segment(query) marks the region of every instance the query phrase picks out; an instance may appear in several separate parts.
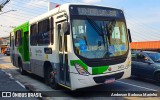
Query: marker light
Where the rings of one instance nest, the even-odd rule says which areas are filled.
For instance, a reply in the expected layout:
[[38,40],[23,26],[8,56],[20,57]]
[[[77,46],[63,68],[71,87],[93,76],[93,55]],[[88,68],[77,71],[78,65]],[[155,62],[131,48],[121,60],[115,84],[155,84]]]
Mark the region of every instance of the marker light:
[[110,67],[109,66],[108,71],[111,71],[113,69]]
[[58,3],[55,7],[56,8],[60,6]]
[[80,75],[83,75],[88,76],[89,74],[82,66],[76,63],[75,62],[75,67]]

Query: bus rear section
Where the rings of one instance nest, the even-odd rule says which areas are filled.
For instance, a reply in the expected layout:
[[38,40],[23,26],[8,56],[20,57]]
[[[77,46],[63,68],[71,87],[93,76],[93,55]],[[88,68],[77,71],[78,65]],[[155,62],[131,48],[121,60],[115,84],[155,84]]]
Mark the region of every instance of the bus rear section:
[[20,70],[23,75],[23,68],[26,64],[27,63],[30,61],[29,56],[29,41],[28,39],[29,35],[28,30],[29,32],[29,22],[27,22],[17,27],[11,32],[10,37],[10,49],[11,55],[10,53],[11,60],[13,65],[20,68],[22,70]]

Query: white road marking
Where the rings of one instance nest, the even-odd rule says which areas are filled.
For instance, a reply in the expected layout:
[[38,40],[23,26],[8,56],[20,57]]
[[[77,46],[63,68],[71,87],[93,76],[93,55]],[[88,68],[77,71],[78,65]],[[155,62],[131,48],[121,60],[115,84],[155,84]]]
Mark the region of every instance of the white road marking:
[[5,74],[9,76],[10,79],[12,79],[22,87],[25,88],[25,86],[21,83],[20,82],[15,80],[12,75],[12,74],[9,73],[4,70],[2,70]]
[[10,79],[14,79],[12,75],[12,74],[9,73],[4,70],[2,70],[5,74],[9,76]]
[[124,82],[119,81],[115,81],[123,84],[131,85],[132,86],[141,88],[152,91],[157,91],[159,90],[152,89],[145,87],[132,84]]
[[10,79],[14,79],[12,75],[13,74],[7,73],[7,75],[8,75]]
[[25,86],[21,83],[19,81],[15,81],[22,87],[25,88]]

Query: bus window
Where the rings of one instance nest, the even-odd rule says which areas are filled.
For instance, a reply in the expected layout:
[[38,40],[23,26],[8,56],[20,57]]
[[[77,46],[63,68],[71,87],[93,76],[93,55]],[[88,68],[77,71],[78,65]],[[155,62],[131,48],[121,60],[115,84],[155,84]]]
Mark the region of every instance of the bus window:
[[15,40],[15,46],[21,46],[22,44],[22,32],[23,31],[19,30],[15,32],[17,33],[16,34],[15,37],[16,35]]
[[50,39],[51,45],[53,45],[54,39],[54,31],[53,28],[54,30],[54,26],[53,23],[54,25],[53,17],[51,17],[50,20]]
[[46,19],[38,23],[38,42],[37,40],[39,46],[40,45],[49,45],[50,42],[49,37],[49,32],[50,28],[48,27],[50,27],[49,23],[49,19]]
[[58,29],[59,41],[60,42],[59,45],[59,51],[62,52],[62,42],[61,29],[61,24],[58,24]]
[[30,39],[30,44],[33,46],[37,45],[37,36],[36,38],[37,32],[37,24],[35,24],[31,25],[31,27],[30,32],[31,30]]

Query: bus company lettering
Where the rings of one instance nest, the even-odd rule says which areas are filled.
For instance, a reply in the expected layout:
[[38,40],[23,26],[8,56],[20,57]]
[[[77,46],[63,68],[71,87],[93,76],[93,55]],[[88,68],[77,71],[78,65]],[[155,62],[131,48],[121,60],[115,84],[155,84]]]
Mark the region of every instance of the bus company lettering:
[[35,50],[36,53],[42,53],[42,50]]

